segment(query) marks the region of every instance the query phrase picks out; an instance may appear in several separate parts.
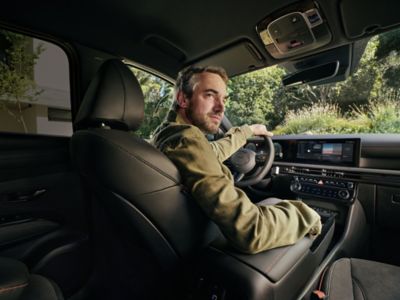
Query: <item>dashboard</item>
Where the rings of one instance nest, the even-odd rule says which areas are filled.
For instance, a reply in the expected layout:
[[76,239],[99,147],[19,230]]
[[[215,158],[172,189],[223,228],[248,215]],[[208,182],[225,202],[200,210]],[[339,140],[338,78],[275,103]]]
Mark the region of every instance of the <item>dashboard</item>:
[[[359,183],[365,183],[382,184],[396,186],[400,186],[400,135],[361,135],[297,135],[277,136],[273,138],[275,153],[274,165],[271,174],[272,182],[277,179],[287,181],[290,191],[298,197],[305,199],[317,199],[349,205],[356,199]],[[247,147],[255,149],[259,162],[268,154],[263,139],[250,139]]]
[[[249,187],[246,191],[252,200],[256,202],[263,198],[272,197],[301,200],[321,215],[321,221],[335,219],[335,227],[334,240],[338,241],[349,233],[348,228],[363,228],[362,224],[366,222],[363,218],[386,229],[390,226],[398,226],[400,195],[400,134],[353,134],[333,135],[291,135],[273,136],[275,154],[274,161],[271,171],[264,180],[265,184]],[[262,138],[253,138],[248,141],[249,148],[255,149],[257,158],[267,157],[269,152]],[[365,214],[356,212],[361,207]]]

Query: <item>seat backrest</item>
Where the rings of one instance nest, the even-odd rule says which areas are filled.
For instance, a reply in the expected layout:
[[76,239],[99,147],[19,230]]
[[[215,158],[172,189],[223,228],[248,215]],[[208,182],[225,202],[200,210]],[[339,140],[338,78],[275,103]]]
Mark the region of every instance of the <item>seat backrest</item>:
[[89,86],[75,121],[78,129],[73,135],[71,142],[71,152],[81,174],[91,188],[95,205],[99,205],[104,209],[111,227],[115,228],[113,238],[130,240],[147,250],[164,270],[174,270],[182,261],[195,253],[211,241],[217,230],[196,204],[185,191],[180,181],[179,172],[172,162],[162,153],[132,132],[138,129],[143,118],[144,110],[144,99],[139,83],[127,66],[118,60],[111,60],[104,63]]

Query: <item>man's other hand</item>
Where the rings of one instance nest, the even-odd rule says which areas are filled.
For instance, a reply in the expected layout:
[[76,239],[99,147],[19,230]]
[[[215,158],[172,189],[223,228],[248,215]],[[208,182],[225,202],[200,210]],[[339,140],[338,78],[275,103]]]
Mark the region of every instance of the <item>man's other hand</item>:
[[250,125],[250,127],[253,133],[253,135],[259,135],[259,136],[263,135],[271,137],[273,136],[273,133],[268,131],[267,130],[265,125],[259,124],[252,124],[254,125]]

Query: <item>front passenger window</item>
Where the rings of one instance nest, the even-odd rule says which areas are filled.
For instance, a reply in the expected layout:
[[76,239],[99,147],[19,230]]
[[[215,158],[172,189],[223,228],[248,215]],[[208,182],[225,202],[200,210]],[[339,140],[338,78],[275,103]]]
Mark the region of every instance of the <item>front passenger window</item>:
[[140,84],[145,98],[145,115],[143,123],[137,132],[139,136],[145,139],[151,139],[153,132],[164,119],[172,103],[173,85],[167,81],[161,78],[132,66],[129,66],[133,73],[134,73]]

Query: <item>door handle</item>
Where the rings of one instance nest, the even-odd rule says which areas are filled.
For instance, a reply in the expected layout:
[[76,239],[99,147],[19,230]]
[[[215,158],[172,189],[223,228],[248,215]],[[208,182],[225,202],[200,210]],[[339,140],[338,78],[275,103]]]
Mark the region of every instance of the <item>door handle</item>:
[[36,199],[48,191],[45,189],[38,189],[36,190],[25,192],[16,192],[5,194],[1,197],[2,202],[3,201],[12,202],[22,202],[31,201]]

